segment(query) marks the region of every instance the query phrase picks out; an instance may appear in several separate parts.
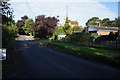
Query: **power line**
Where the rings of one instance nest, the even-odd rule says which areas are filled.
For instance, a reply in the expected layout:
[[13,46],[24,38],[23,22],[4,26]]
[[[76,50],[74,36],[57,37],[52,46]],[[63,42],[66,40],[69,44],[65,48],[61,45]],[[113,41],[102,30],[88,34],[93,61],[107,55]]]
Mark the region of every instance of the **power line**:
[[33,16],[35,17],[32,10],[31,9],[27,1],[25,0],[26,3]]

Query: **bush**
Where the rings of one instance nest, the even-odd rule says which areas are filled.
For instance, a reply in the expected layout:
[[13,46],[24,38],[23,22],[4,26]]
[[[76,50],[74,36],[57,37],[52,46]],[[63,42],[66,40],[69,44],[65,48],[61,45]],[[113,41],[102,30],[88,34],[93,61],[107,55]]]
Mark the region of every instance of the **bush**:
[[86,43],[84,44],[88,43],[90,36],[90,34],[88,33],[73,33],[69,35],[66,39],[70,41],[70,42],[81,43]]
[[66,34],[63,29],[63,27],[59,27],[57,26],[56,32],[53,34],[52,39],[55,40],[56,40],[58,35],[61,34],[66,35]]
[[15,38],[17,34],[15,33],[17,32],[15,32],[8,27],[7,25],[3,25],[2,30],[2,47],[5,48],[9,49],[10,48],[14,46],[15,42]]
[[98,37],[98,33],[91,33],[91,35],[92,37],[97,38]]
[[94,41],[97,42],[97,43],[103,41],[115,41],[117,39],[118,35],[118,33],[111,33],[108,35],[103,35],[99,37]]

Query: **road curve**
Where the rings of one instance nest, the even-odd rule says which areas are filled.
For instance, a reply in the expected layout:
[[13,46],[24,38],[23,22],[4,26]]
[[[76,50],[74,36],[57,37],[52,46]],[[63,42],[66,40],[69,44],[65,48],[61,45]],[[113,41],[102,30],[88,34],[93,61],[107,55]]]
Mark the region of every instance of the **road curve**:
[[16,48],[17,46],[18,55],[20,62],[21,65],[20,65],[19,69],[18,69],[14,72],[7,76],[7,78],[118,78],[120,73],[120,71],[116,69],[97,63],[83,59],[79,58],[75,56],[60,52],[46,47],[39,44],[35,42],[33,38],[26,36],[19,36],[17,41]]

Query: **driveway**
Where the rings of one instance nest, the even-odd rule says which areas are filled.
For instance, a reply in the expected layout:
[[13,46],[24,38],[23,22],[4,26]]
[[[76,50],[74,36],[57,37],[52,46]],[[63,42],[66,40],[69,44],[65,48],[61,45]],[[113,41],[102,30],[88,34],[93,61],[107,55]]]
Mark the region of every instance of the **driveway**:
[[115,78],[119,77],[120,71],[116,69],[94,62],[90,61],[71,55],[61,52],[48,48],[39,44],[35,42],[33,38],[28,36],[19,36],[18,38],[16,48],[17,46],[18,55],[20,62],[20,64],[19,69],[16,70],[7,76],[7,78]]

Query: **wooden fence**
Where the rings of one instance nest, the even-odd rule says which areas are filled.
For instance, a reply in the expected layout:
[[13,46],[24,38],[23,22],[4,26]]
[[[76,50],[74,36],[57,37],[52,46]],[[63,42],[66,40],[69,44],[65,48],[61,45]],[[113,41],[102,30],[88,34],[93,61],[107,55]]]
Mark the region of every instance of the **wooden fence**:
[[89,46],[101,47],[106,48],[110,48],[119,49],[120,45],[119,47],[118,41],[102,41],[98,43],[92,42],[89,43]]

